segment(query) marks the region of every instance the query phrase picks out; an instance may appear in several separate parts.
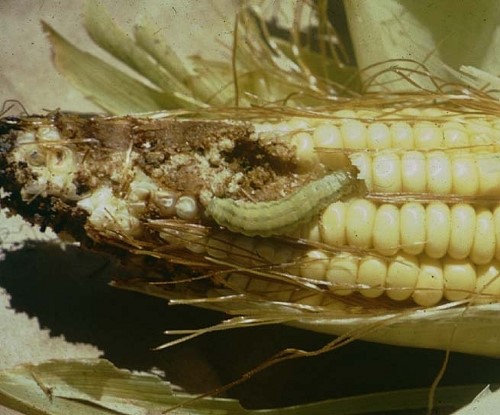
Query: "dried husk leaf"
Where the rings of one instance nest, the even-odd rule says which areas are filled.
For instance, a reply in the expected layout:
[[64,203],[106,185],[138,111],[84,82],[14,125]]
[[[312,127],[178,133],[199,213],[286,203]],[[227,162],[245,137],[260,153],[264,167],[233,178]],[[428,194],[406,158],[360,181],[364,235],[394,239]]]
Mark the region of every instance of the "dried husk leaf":
[[[114,367],[109,361],[101,359],[82,359],[80,360],[55,360],[36,365],[25,365],[10,369],[0,371],[0,403],[29,415],[106,415],[110,414],[133,415],[159,415],[172,408],[174,414],[251,415],[279,415],[318,415],[334,413],[340,415],[370,414],[376,412],[390,413],[396,411],[426,408],[428,389],[414,389],[357,396],[277,409],[251,410],[243,409],[235,400],[216,398],[198,398],[184,393],[174,392],[168,383],[153,375],[141,373],[135,373]],[[481,384],[440,388],[437,392],[438,408],[455,408],[469,402],[482,388]]]

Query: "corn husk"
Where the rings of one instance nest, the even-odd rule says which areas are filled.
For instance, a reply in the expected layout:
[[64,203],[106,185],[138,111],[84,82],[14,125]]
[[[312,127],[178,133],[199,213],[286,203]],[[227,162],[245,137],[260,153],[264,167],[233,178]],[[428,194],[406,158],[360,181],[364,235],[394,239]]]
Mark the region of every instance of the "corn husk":
[[[261,414],[312,415],[330,414],[343,415],[367,414],[375,412],[391,413],[404,409],[421,409],[427,406],[427,389],[415,389],[358,396],[278,409],[246,410],[234,400],[218,398],[199,398],[176,390],[167,382],[154,375],[143,373],[135,373],[114,367],[109,361],[101,359],[82,359],[80,360],[55,360],[37,365],[24,365],[0,371],[0,403],[9,407],[30,415],[64,415],[68,414],[81,415],[102,415],[109,414],[134,415],[149,415],[167,413],[201,415],[209,414],[216,415],[257,415]],[[482,390],[480,385],[439,388],[437,395],[440,408],[455,408],[468,402]]]

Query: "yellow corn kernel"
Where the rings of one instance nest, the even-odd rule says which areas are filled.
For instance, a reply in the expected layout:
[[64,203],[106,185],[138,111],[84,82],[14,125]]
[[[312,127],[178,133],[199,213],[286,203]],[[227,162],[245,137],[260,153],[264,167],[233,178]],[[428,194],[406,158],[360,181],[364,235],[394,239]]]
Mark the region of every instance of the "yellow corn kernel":
[[[388,256],[403,252],[415,255],[424,252],[431,258],[441,258],[447,255],[456,259],[468,258],[472,263],[479,264],[488,263],[495,257],[500,260],[500,208],[492,209],[484,207],[474,207],[469,204],[460,203],[449,205],[443,202],[433,202],[426,204],[413,202],[396,205],[387,203],[379,204],[363,199],[356,198],[346,202],[336,202],[328,206],[318,220],[320,236],[319,241],[337,247],[346,245],[362,249],[373,249],[379,254]],[[310,239],[318,241],[316,231]],[[302,238],[308,239],[307,233],[303,233]],[[311,224],[306,225],[311,229]]]

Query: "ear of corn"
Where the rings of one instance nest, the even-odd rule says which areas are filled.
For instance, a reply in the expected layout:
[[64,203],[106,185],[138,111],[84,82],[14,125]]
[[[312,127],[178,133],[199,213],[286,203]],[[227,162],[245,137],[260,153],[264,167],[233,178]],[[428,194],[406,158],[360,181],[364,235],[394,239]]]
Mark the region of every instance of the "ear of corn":
[[[101,131],[108,123],[111,129],[122,128],[122,119],[95,119],[93,127],[83,127],[89,122],[58,115],[44,119],[21,121],[14,151],[6,157],[17,180],[23,180],[20,193],[26,202],[41,197],[58,197],[74,204],[78,215],[88,215],[88,224],[98,233],[118,232],[135,247],[147,242],[152,231],[177,255],[159,255],[177,263],[185,250],[202,262],[223,261],[228,276],[233,268],[243,286],[230,285],[233,290],[249,291],[249,284],[267,298],[324,307],[336,307],[350,296],[372,302],[385,297],[382,307],[391,307],[391,301],[427,307],[446,301],[496,302],[500,296],[500,207],[500,160],[497,156],[498,133],[496,120],[456,113],[453,117],[438,109],[419,111],[408,109],[404,111],[339,111],[319,119],[292,118],[278,123],[253,120],[237,125],[155,119],[136,120],[131,134],[132,146],[113,143],[113,134],[97,137],[107,149],[101,155],[76,141],[80,137],[67,138],[67,127],[81,122],[82,133],[90,128]],[[181,138],[185,133],[190,146],[204,146],[208,164],[195,155],[188,161],[190,148],[178,147],[178,154],[164,160],[161,166],[149,160],[169,143],[153,144],[161,129],[180,129]],[[253,166],[257,170],[237,171],[227,160],[237,156],[238,146],[255,146],[256,157],[274,157],[276,166],[268,165],[270,177],[257,194],[255,181],[262,176],[262,166]],[[220,128],[227,129],[226,141],[217,139],[208,144],[200,144],[199,128],[207,134]],[[281,292],[265,289],[267,283],[252,283],[259,280],[278,280]],[[342,170],[358,168],[357,177],[367,187],[362,195],[355,177]],[[183,183],[196,180],[200,173],[205,179],[189,191]],[[276,201],[275,191],[282,185],[290,186],[286,194]],[[200,224],[202,228],[190,228],[177,220]],[[22,174],[15,170],[26,162],[29,168]],[[291,172],[280,173],[279,159]],[[213,220],[230,231],[218,232]],[[142,145],[159,147],[143,152]],[[253,194],[252,198],[245,201],[245,194]],[[78,193],[81,188],[88,189],[85,194]],[[187,167],[196,173],[190,177]],[[277,234],[287,238],[271,238]]]

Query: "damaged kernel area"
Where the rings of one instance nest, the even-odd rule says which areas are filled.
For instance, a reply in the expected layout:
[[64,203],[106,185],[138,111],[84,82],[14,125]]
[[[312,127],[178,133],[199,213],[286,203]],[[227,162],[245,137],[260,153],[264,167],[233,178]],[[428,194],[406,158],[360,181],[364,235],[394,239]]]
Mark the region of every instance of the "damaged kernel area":
[[[287,116],[270,119],[248,113],[237,121],[210,119],[178,119],[159,114],[147,117],[104,117],[57,113],[42,117],[4,118],[1,125],[0,148],[1,185],[11,192],[9,207],[34,221],[72,234],[77,240],[101,244],[99,249],[115,249],[125,258],[147,258],[157,280],[176,278],[169,273],[174,263],[176,275],[206,275],[205,284],[191,283],[185,292],[207,299],[238,293],[254,298],[357,313],[417,306],[428,307],[451,301],[496,302],[500,299],[500,124],[495,117],[433,109],[389,111],[339,111],[308,118]],[[178,298],[184,287],[167,283],[164,295]]]
[[71,220],[71,216],[88,216],[89,223],[97,229],[112,229],[134,237],[140,236],[144,231],[140,223],[150,219],[169,218],[196,221],[203,220],[205,206],[215,197],[241,199],[257,202],[276,199],[291,193],[305,183],[320,176],[321,171],[298,172],[296,152],[293,146],[281,139],[262,139],[253,133],[253,126],[243,122],[178,120],[165,118],[110,117],[85,117],[73,114],[55,113],[46,117],[5,118],[2,122],[2,168],[2,185],[13,192],[12,200],[17,210],[34,214],[39,207],[45,209],[37,220],[47,219],[47,225],[54,225],[52,217],[59,216],[61,220]]

